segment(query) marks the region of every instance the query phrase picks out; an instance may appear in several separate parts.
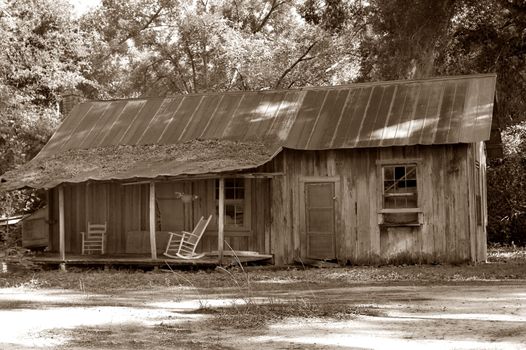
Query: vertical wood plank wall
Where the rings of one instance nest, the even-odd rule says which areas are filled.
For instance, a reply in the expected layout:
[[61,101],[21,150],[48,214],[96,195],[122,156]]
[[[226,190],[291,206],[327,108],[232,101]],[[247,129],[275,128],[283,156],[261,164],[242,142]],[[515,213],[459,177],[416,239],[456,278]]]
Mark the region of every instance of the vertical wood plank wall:
[[[276,264],[292,263],[297,257],[304,258],[306,240],[305,233],[300,231],[299,216],[302,203],[299,203],[299,178],[303,176],[327,177],[340,176],[341,192],[338,197],[342,232],[337,233],[337,257],[340,262],[349,261],[354,264],[364,264],[400,258],[422,261],[485,261],[485,225],[475,228],[475,214],[473,145],[462,144],[442,146],[413,146],[367,149],[312,151],[285,150],[274,160],[273,165],[277,167],[282,164],[285,175],[274,179],[272,183],[272,250]],[[421,226],[381,227],[378,223],[378,202],[379,188],[377,160],[386,161],[397,159],[420,160],[418,184],[423,221]]]
[[[117,182],[91,182],[64,185],[66,241],[66,253],[79,254],[81,250],[81,231],[85,231],[88,221],[96,223],[107,222],[108,226],[106,252],[110,254],[142,253],[146,254],[150,253],[149,237],[149,184],[123,186]],[[168,238],[167,231],[192,230],[201,216],[214,216],[198,248],[201,252],[217,250],[217,222],[215,207],[214,180],[160,182],[156,184],[156,207],[157,225],[156,229],[157,253],[163,253]],[[236,250],[254,251],[270,254],[270,179],[248,179],[250,192],[245,195],[251,210],[245,213],[250,224],[246,229],[234,230],[225,229],[225,251],[230,246]],[[50,190],[50,233],[51,251],[58,252],[58,199],[57,190]],[[176,196],[176,192],[198,195],[198,199],[189,204],[184,204]]]
[[[274,254],[276,264],[292,263],[296,257],[305,257],[307,239],[300,229],[300,177],[340,177],[340,192],[337,196],[338,217],[340,230],[336,234],[336,252],[338,260],[355,264],[365,264],[403,256],[421,261],[484,261],[486,257],[485,157],[482,143],[440,146],[415,146],[316,151],[285,150],[257,170],[263,172],[281,172],[285,175],[268,179],[249,179],[250,195],[246,197],[250,204],[250,226],[243,230],[225,230],[225,240],[234,250],[247,250]],[[69,184],[64,187],[65,205],[66,253],[80,253],[81,240],[80,232],[85,229],[87,221],[108,223],[107,253],[112,254],[128,253],[131,235],[148,235],[148,185],[122,186],[119,182]],[[422,226],[382,228],[378,223],[378,196],[379,188],[377,161],[387,161],[395,159],[420,160],[418,180],[422,214]],[[156,198],[158,221],[157,234],[158,252],[162,252],[166,231],[191,230],[201,216],[215,214],[214,180],[160,182],[156,184]],[[58,197],[55,189],[50,192],[51,251],[58,251]],[[214,217],[199,247],[201,251],[217,250],[217,225]],[[482,225],[476,224],[476,186],[480,186],[484,216]],[[200,198],[184,206],[174,192],[192,193]],[[149,237],[139,242],[138,251],[149,252]],[[481,182],[476,184],[474,160],[480,162]]]

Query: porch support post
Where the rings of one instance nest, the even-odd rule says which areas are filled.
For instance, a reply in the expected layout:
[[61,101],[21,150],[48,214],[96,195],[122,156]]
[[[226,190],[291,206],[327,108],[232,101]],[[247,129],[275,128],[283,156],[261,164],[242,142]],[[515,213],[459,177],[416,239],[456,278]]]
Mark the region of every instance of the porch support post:
[[224,179],[222,176],[219,180],[219,190],[218,223],[218,255],[219,263],[221,266],[223,261],[224,239],[224,202],[225,198],[224,187]]
[[149,200],[149,227],[150,235],[151,257],[153,259],[157,259],[156,238],[156,226],[155,203],[155,184],[152,180],[150,183]]
[[64,205],[64,188],[61,184],[58,188],[58,192],[59,196],[58,200],[59,208],[59,250],[60,258],[63,262],[65,259],[65,228]]

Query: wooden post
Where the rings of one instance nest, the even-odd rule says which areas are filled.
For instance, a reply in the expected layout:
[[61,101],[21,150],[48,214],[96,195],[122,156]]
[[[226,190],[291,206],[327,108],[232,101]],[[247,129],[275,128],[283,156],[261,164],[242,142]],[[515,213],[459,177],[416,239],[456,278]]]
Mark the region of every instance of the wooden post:
[[59,250],[60,258],[63,262],[65,259],[65,228],[64,205],[64,189],[63,185],[58,186],[59,198]]
[[222,265],[223,260],[224,240],[224,202],[225,198],[224,187],[224,178],[221,177],[219,180],[219,195],[218,218],[218,253],[219,265]]
[[156,217],[155,212],[156,214],[155,205],[155,183],[150,181],[149,202],[149,225],[150,237],[151,253],[151,257],[153,260],[157,259],[156,238]]

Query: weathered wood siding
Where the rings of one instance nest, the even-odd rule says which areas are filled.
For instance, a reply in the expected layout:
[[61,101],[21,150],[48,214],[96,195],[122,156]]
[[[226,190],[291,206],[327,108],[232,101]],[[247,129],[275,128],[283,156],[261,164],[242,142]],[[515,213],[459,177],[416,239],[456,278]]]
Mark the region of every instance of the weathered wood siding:
[[[276,264],[290,263],[299,258],[305,258],[306,246],[305,232],[301,232],[300,217],[302,203],[300,201],[300,180],[310,177],[339,177],[340,192],[336,197],[338,211],[335,219],[340,230],[336,234],[336,253],[338,261],[358,264],[397,259],[424,261],[480,261],[485,259],[485,228],[484,224],[475,229],[474,160],[473,145],[461,144],[442,146],[416,146],[316,151],[284,150],[266,170],[284,171],[284,176],[275,178],[272,183],[272,249]],[[381,181],[377,161],[388,161],[392,160],[419,160],[418,173],[418,192],[422,217],[420,226],[387,227],[379,225],[378,211]]]
[[[363,264],[400,259],[419,261],[484,261],[486,257],[486,215],[485,160],[483,143],[437,146],[415,146],[315,151],[285,150],[257,171],[283,173],[270,179],[246,179],[247,194],[245,198],[251,210],[245,212],[245,219],[251,223],[245,228],[225,231],[225,249],[248,250],[274,254],[276,264],[285,264],[307,257],[307,237],[301,221],[302,199],[301,186],[308,181],[338,180],[335,207],[335,255],[339,261]],[[118,182],[65,184],[66,253],[80,253],[81,239],[79,232],[84,230],[87,222],[108,222],[107,254],[149,253],[149,184],[124,186]],[[214,180],[156,182],[157,244],[159,254],[164,250],[168,231],[191,230],[200,217],[215,213]],[[409,162],[418,160],[418,192],[422,225],[389,227],[379,225],[379,212],[381,184],[378,162],[405,161]],[[49,214],[51,251],[58,251],[58,210],[56,188],[50,192]],[[217,219],[213,218],[199,247],[201,251],[217,250]],[[189,204],[184,204],[175,196],[175,192],[190,193],[200,197]],[[476,217],[479,210],[480,220]]]
[[[150,253],[149,224],[149,184],[123,186],[120,182],[91,182],[85,183],[64,185],[66,241],[66,252],[77,254],[81,252],[81,239],[80,232],[85,230],[88,221],[95,223],[108,222],[107,254]],[[217,250],[217,220],[215,212],[214,179],[208,180],[161,182],[156,183],[156,237],[158,253],[162,253],[166,246],[169,231],[192,230],[201,216],[214,215],[198,249],[202,251],[210,251]],[[245,250],[270,253],[270,179],[246,179],[246,186],[250,189],[245,196],[249,210],[244,215],[249,224],[246,228],[233,230],[226,228],[225,233],[225,249]],[[58,197],[56,188],[50,191],[50,200],[49,213],[50,217],[51,251],[58,251]],[[196,194],[199,198],[186,205],[176,197],[175,192]]]

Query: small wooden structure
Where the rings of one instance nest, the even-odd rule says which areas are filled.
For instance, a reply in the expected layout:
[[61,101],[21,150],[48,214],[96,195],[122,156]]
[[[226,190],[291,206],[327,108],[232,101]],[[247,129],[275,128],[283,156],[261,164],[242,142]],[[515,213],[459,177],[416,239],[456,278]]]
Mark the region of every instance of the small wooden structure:
[[1,187],[6,190],[28,186],[48,189],[49,248],[61,260],[81,252],[80,233],[88,221],[108,223],[106,257],[147,253],[153,262],[165,249],[169,231],[191,230],[201,216],[213,216],[198,248],[200,252],[217,251],[218,263],[228,251],[251,251],[274,258],[275,264],[285,264],[304,259],[337,260],[342,263],[363,264],[397,260],[431,262],[485,261],[486,257],[486,199],[484,142],[490,134],[496,76],[492,74],[290,90],[199,94],[170,97],[85,102],[76,106],[41,152],[27,166],[3,175]]
[[37,210],[31,214],[26,217],[22,222],[22,243],[23,247],[30,249],[45,249],[49,244],[49,225],[47,221],[48,215],[48,209],[45,207]]

